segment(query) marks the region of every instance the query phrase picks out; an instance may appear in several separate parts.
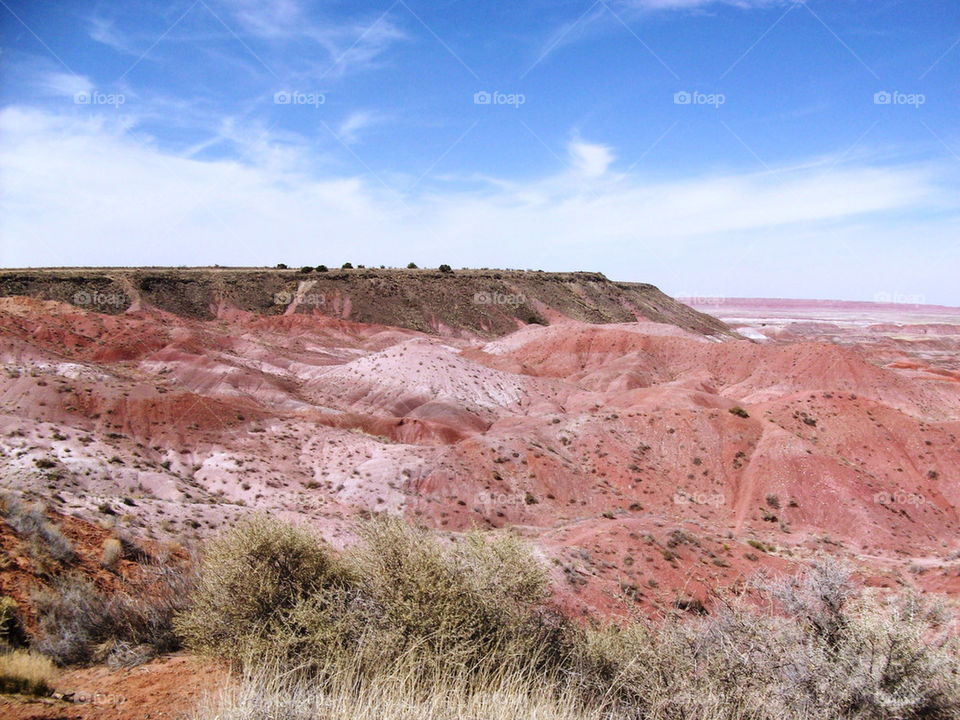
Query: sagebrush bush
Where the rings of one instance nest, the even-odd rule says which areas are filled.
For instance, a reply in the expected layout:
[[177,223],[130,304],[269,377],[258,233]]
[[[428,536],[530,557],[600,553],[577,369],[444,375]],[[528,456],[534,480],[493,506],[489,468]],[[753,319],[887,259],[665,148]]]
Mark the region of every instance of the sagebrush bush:
[[423,652],[453,663],[501,662],[543,650],[541,635],[549,628],[543,605],[549,590],[548,575],[526,545],[510,536],[487,540],[477,533],[468,534],[455,542],[443,542],[436,534],[394,519],[376,519],[360,527],[362,542],[349,556],[363,593],[376,613],[378,624],[385,625],[401,644],[417,643]]
[[855,716],[867,718],[933,718],[960,717],[960,685],[956,638],[949,633],[941,607],[926,602],[909,592],[894,598],[884,598],[871,594],[859,597],[849,605],[844,614],[839,641],[830,659],[841,669],[837,706],[849,708]]
[[325,639],[335,646],[338,642],[333,631],[344,614],[348,591],[356,582],[347,567],[312,533],[294,526],[260,517],[244,521],[209,545],[198,574],[197,584],[190,607],[176,618],[177,630],[188,645],[197,650],[242,662],[253,656],[269,654],[289,655],[302,651],[304,643],[311,643],[319,650],[323,649]]
[[51,588],[40,591],[33,598],[39,621],[39,635],[34,647],[59,665],[65,665],[104,661],[113,666],[138,664],[159,654],[180,648],[180,640],[173,628],[173,617],[187,606],[192,578],[177,567],[140,565],[141,578],[125,581],[123,590],[112,593],[101,591],[85,578],[75,574],[58,577]]
[[529,660],[561,646],[558,616],[542,606],[548,589],[547,575],[522,544],[510,537],[487,543],[480,535],[469,535],[456,542],[442,541],[437,535],[395,519],[370,521],[360,528],[361,544],[340,556],[307,531],[261,518],[242,523],[212,544],[202,564],[192,606],[177,619],[177,627],[190,647],[245,663],[252,657],[280,658],[292,664],[316,665],[317,659],[343,655],[362,665],[380,665],[403,654],[459,667],[522,658]]

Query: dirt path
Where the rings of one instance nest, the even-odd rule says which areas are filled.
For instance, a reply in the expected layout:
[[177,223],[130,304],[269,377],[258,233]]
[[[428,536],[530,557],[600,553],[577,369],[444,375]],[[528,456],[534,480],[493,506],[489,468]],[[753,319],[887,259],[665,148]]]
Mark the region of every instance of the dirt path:
[[173,720],[186,717],[206,693],[215,691],[229,681],[225,669],[191,656],[177,654],[162,657],[139,667],[115,670],[102,666],[66,671],[55,681],[55,689],[70,700],[37,699],[0,695],[0,717],[10,720]]

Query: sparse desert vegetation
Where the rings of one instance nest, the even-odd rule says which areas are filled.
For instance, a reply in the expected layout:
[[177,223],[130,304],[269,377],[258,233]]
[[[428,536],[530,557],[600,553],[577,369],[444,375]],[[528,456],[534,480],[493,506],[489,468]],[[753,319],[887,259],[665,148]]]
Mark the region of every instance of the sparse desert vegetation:
[[338,555],[306,531],[261,519],[245,523],[218,539],[203,563],[193,605],[176,622],[190,648],[230,659],[240,672],[240,685],[209,701],[197,718],[507,718],[756,718],[837,719],[954,718],[960,713],[957,643],[941,610],[913,596],[859,591],[843,568],[827,560],[785,581],[758,577],[748,592],[720,601],[710,615],[694,617],[672,613],[662,619],[582,624],[549,610],[546,572],[522,542],[508,536],[490,540],[478,535],[451,539],[392,520],[376,520],[359,529],[360,544]]
[[7,693],[49,695],[60,666],[97,662],[116,667],[136,665],[178,648],[230,663],[235,679],[209,696],[192,712],[195,720],[277,718],[299,720],[386,718],[496,720],[508,718],[766,720],[936,720],[960,717],[960,655],[951,617],[942,607],[908,591],[866,590],[856,584],[846,568],[825,556],[797,575],[775,577],[760,572],[738,592],[720,593],[710,607],[684,613],[683,603],[657,617],[572,618],[555,607],[549,567],[531,546],[511,532],[450,534],[411,525],[401,518],[374,517],[355,526],[356,542],[337,552],[309,529],[255,515],[225,531],[210,543],[192,574],[173,563],[146,564],[137,579],[107,593],[78,575],[66,574],[33,598],[39,624],[32,638],[20,633],[16,603],[4,598],[0,688]]

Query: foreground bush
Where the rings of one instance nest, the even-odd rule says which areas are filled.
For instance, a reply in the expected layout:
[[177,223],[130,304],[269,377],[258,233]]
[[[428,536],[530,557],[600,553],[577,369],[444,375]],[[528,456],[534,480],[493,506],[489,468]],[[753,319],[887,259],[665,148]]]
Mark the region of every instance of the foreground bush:
[[366,667],[385,665],[406,652],[428,663],[467,666],[530,657],[543,651],[543,640],[553,618],[541,607],[547,591],[547,575],[524,547],[509,538],[490,543],[471,535],[457,543],[443,543],[436,535],[395,520],[376,520],[362,527],[362,546],[340,558],[308,531],[262,518],[246,521],[213,543],[202,565],[192,606],[177,619],[177,628],[190,647],[244,664],[267,657],[294,665],[314,665],[338,656]]
[[49,659],[36,653],[25,650],[15,650],[8,652],[0,653],[0,693],[12,693],[28,695],[45,696],[52,693],[52,683],[55,676],[55,668]]
[[98,589],[87,579],[78,575],[62,576],[55,581],[52,588],[38,592],[33,599],[39,620],[39,636],[34,647],[59,665],[106,662],[112,666],[127,666],[142,663],[158,654],[178,649],[181,641],[173,629],[173,617],[187,606],[190,590],[190,578],[182,571],[173,567],[140,565],[141,579],[126,582],[125,590],[115,593],[106,593]]
[[564,642],[559,631],[560,617],[549,612],[545,605],[549,589],[548,575],[523,542],[509,536],[487,541],[479,534],[469,534],[455,542],[444,542],[429,530],[411,527],[399,520],[377,520],[360,528],[362,542],[348,557],[359,580],[358,589],[368,601],[364,606],[373,617],[368,618],[392,640],[396,653],[416,646],[418,654],[461,667],[549,661],[543,653],[563,654]]
[[359,545],[339,556],[307,532],[261,519],[243,524],[214,543],[204,563],[193,607],[177,619],[190,646],[235,660],[249,676],[238,695],[226,697],[208,712],[220,718],[438,718],[617,718],[729,720],[943,720],[960,717],[959,654],[942,613],[912,597],[857,593],[846,570],[826,562],[783,582],[758,579],[750,597],[738,596],[719,603],[708,617],[691,618],[672,615],[655,624],[641,621],[587,629],[549,611],[547,573],[523,543],[509,537],[489,541],[476,534],[452,541],[395,520],[376,520],[361,528]]
[[340,635],[348,635],[348,628],[337,629],[347,617],[350,590],[357,583],[349,570],[320,540],[307,531],[264,518],[245,521],[210,544],[201,567],[190,607],[175,620],[177,630],[188,646],[196,650],[242,662],[268,655],[289,657],[305,654],[307,646],[318,652],[329,652],[342,643]]

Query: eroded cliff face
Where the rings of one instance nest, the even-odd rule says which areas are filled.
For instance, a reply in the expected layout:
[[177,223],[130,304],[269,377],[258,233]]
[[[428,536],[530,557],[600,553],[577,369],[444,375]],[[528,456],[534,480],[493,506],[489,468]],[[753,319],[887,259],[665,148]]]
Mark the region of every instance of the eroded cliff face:
[[[251,512],[266,512],[315,524],[335,543],[346,542],[353,519],[375,512],[402,513],[419,522],[455,532],[476,527],[522,532],[549,558],[566,606],[614,611],[628,605],[654,611],[690,594],[708,603],[711,589],[736,584],[759,568],[788,569],[824,551],[848,559],[876,584],[906,583],[952,593],[960,589],[960,378],[911,354],[909,344],[875,346],[831,342],[787,333],[758,344],[729,335],[723,324],[686,309],[649,286],[615,284],[593,275],[492,272],[366,271],[306,275],[281,271],[4,271],[0,307],[0,485],[48,503],[59,513],[120,523],[136,535],[190,543]],[[523,295],[523,302],[493,300],[493,293]]]
[[238,310],[269,316],[285,314],[320,314],[350,321],[395,326],[434,334],[496,336],[511,332],[526,324],[549,324],[565,319],[594,323],[627,322],[642,319],[675,325],[701,334],[728,335],[725,324],[670,298],[649,284],[611,282],[599,273],[554,273],[499,270],[460,270],[448,273],[431,270],[358,269],[308,273],[294,270],[192,268],[188,269],[78,269],[0,270],[0,296],[22,296],[63,302],[100,313],[117,314],[149,307],[192,319],[211,319]]

